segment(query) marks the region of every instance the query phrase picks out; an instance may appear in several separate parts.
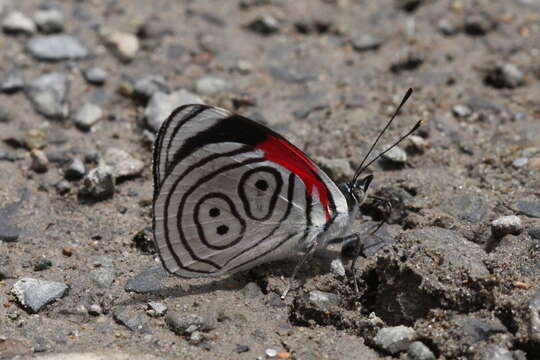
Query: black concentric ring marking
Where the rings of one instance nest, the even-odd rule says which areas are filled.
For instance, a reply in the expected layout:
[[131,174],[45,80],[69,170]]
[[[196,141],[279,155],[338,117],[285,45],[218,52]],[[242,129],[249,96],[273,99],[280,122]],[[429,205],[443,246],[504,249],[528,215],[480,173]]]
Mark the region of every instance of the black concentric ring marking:
[[[242,240],[246,229],[246,222],[240,215],[237,210],[235,205],[228,196],[222,193],[214,192],[204,195],[195,205],[193,220],[197,228],[197,233],[198,233],[202,243],[207,247],[214,250],[222,250],[235,245]],[[241,229],[238,237],[229,243],[224,245],[215,245],[210,243],[206,237],[198,216],[200,211],[200,206],[207,200],[212,198],[219,198],[226,202],[230,209],[233,216],[237,219],[241,226]],[[228,226],[223,224],[217,227],[217,233],[220,235],[225,235],[228,231]]]
[[[242,203],[247,216],[253,220],[262,221],[268,220],[273,214],[278,197],[281,193],[283,185],[283,180],[279,171],[273,167],[267,166],[262,166],[247,171],[243,174],[238,183],[238,194]],[[252,212],[250,200],[246,195],[245,185],[249,178],[255,174],[259,174],[262,173],[268,173],[274,177],[276,185],[275,189],[271,196],[268,206],[268,213],[260,217],[256,217]]]

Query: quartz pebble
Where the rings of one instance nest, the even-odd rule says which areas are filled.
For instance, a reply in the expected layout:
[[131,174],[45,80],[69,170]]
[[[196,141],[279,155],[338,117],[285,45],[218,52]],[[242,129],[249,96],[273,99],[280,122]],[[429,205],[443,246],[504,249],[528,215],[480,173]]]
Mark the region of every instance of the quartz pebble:
[[522,232],[523,227],[521,221],[521,219],[517,216],[511,215],[513,216],[504,216],[492,221],[491,226],[491,231],[494,236],[499,237],[509,234],[517,235]]
[[6,15],[2,23],[2,27],[5,33],[18,33],[31,34],[36,31],[36,26],[34,22],[29,18],[22,13],[18,11],[13,11]]

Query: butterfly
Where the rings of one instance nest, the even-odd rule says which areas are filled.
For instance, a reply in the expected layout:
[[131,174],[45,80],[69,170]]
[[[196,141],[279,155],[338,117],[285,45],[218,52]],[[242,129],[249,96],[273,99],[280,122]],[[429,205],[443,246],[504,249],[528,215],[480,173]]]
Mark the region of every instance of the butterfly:
[[[154,241],[163,265],[168,272],[186,278],[216,276],[239,272],[267,262],[297,255],[300,259],[291,277],[292,281],[299,267],[317,250],[337,241],[349,241],[358,238],[358,234],[350,234],[351,225],[359,213],[360,206],[365,200],[373,175],[359,176],[374,160],[363,166],[367,157],[411,93],[410,88],[398,109],[374,143],[350,182],[338,185],[302,151],[273,130],[253,120],[217,107],[199,104],[184,105],[174,110],[160,128],[154,144],[153,159],[154,192],[153,211],[153,223]],[[420,122],[410,132],[399,140],[396,145],[419,126]]]

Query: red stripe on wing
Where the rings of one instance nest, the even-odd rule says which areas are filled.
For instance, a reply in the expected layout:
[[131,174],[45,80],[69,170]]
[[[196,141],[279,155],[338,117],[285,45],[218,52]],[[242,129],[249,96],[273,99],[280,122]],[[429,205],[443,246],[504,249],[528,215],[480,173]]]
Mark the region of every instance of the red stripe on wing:
[[282,166],[297,175],[303,182],[306,187],[308,194],[311,196],[315,187],[317,189],[322,207],[325,209],[327,222],[330,218],[330,212],[328,206],[328,196],[327,189],[323,182],[317,176],[317,169],[311,161],[299,150],[285,140],[274,136],[269,136],[265,141],[258,143],[256,147],[264,152],[264,158]]

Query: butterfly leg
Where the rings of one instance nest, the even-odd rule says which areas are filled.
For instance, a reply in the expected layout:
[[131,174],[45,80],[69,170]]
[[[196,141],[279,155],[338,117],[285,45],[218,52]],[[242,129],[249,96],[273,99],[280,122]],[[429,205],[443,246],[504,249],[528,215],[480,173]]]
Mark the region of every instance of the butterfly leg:
[[291,276],[290,277],[288,281],[288,283],[280,299],[284,299],[288,293],[292,286],[292,284],[295,278],[297,273],[302,266],[309,260],[315,251],[316,247],[314,243],[313,244],[309,246],[296,265]]

